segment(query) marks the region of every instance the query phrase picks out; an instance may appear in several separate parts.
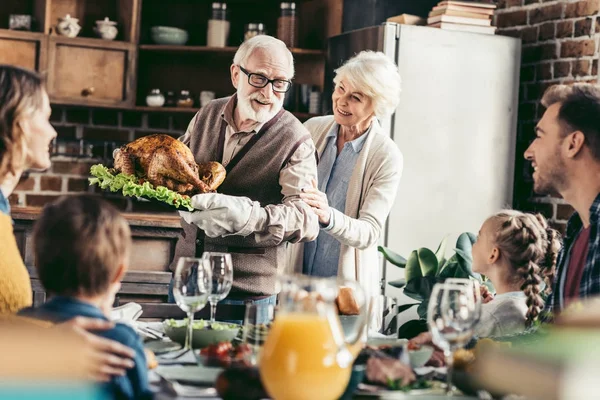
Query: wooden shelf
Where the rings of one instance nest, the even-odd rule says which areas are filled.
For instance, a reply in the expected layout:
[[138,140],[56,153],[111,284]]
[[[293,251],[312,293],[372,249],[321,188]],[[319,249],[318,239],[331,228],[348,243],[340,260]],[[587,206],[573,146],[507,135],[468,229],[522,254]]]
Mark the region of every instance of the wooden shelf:
[[135,106],[134,109],[135,111],[148,112],[155,112],[176,113],[195,113],[200,109],[193,107],[159,107],[139,106]]
[[[233,54],[237,51],[237,47],[218,47],[198,46],[176,45],[165,45],[146,44],[138,46],[141,51],[163,52],[178,53],[214,53]],[[325,56],[325,52],[321,50],[311,49],[292,48],[291,51],[293,55],[310,55],[323,57]]]
[[[200,109],[193,107],[155,107],[141,106],[136,106],[133,110],[137,111],[149,113],[155,112],[172,113],[195,113]],[[301,112],[290,111],[291,113],[299,119],[304,120],[315,117],[320,115]]]
[[27,31],[18,30],[0,29],[0,36],[5,38],[26,39],[36,40],[40,40],[48,36],[43,33],[39,32]]

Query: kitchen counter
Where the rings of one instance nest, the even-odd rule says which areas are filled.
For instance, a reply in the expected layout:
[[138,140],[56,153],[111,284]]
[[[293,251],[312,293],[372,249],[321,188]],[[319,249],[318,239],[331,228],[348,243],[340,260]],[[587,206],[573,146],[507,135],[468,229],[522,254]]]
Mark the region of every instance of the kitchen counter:
[[[162,214],[158,213],[154,214],[148,213],[122,213],[131,226],[157,227],[168,228],[181,228],[180,221],[180,217],[176,214]],[[14,220],[32,221],[36,220],[43,208],[35,207],[12,207],[11,211],[11,215]]]
[[[115,301],[116,306],[132,301],[140,303],[144,309],[148,308],[147,314],[156,314],[155,310],[157,305],[167,302],[168,286],[172,275],[169,268],[174,256],[175,247],[181,235],[182,230],[179,216],[175,214],[123,213],[130,226],[132,234],[132,249],[129,262],[129,269],[122,282],[122,287]],[[46,299],[46,293],[38,278],[34,259],[31,235],[35,221],[38,217],[42,209],[30,207],[13,207],[11,215],[15,223],[14,231],[18,246],[26,266],[30,273],[35,304],[43,303]]]

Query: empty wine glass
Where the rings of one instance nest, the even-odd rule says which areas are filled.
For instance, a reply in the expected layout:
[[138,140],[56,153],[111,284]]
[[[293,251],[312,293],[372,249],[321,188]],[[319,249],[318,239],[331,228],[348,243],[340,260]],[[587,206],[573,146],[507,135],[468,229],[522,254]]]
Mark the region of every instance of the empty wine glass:
[[211,325],[215,322],[215,315],[218,302],[226,297],[229,293],[231,289],[233,281],[233,268],[231,255],[228,253],[208,252],[204,252],[202,258],[207,268],[211,270],[212,276],[212,289],[208,299],[211,306],[211,315],[210,319]]
[[475,298],[476,313],[475,324],[476,324],[480,321],[482,312],[482,305],[483,303],[481,293],[481,288],[480,284],[477,280],[466,278],[449,278],[444,281],[445,284],[465,285],[468,287],[472,288]]
[[246,304],[243,330],[242,335],[242,342],[248,345],[250,350],[245,359],[252,365],[258,365],[260,350],[261,350],[275,316],[275,306],[272,304]]
[[448,284],[436,284],[433,289],[428,307],[428,324],[432,334],[433,342],[443,350],[447,367],[447,378],[446,395],[452,395],[453,391],[452,379],[453,361],[453,352],[467,344],[473,335],[473,329],[477,318],[476,313],[475,295],[471,287],[463,284],[459,285],[447,283]]
[[188,326],[184,349],[188,351],[192,349],[192,342],[194,313],[204,308],[207,303],[211,290],[212,284],[211,271],[207,264],[200,258],[182,257],[178,260],[174,278],[173,294],[177,304],[188,316]]

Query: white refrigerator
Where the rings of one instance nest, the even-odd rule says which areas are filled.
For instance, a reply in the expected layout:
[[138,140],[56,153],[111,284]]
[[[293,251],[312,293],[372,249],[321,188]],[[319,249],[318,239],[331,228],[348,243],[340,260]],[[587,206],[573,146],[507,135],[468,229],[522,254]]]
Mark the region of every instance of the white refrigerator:
[[[512,204],[515,155],[515,149],[521,45],[520,40],[508,37],[451,31],[434,28],[386,23],[381,25],[348,32],[329,39],[325,98],[331,98],[333,70],[361,50],[375,50],[385,52],[398,66],[402,81],[402,90],[400,103],[394,115],[381,122],[404,156],[404,168],[397,198],[391,211],[381,243],[407,258],[413,248],[426,247],[434,250],[445,235],[449,235],[449,254],[459,234],[465,231],[477,232],[481,224],[489,215]],[[403,276],[403,271],[381,260],[382,287],[386,294],[396,295],[395,289],[385,283]]]

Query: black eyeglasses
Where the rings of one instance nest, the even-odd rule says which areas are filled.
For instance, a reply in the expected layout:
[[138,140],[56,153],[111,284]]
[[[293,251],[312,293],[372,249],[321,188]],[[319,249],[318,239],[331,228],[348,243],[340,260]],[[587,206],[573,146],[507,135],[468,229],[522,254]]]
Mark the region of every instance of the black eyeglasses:
[[271,80],[264,76],[260,74],[255,73],[251,73],[245,69],[240,65],[238,65],[241,71],[248,76],[248,83],[252,86],[258,88],[263,88],[270,83],[272,84],[273,91],[279,93],[285,93],[291,88],[292,82],[288,80],[276,79]]

